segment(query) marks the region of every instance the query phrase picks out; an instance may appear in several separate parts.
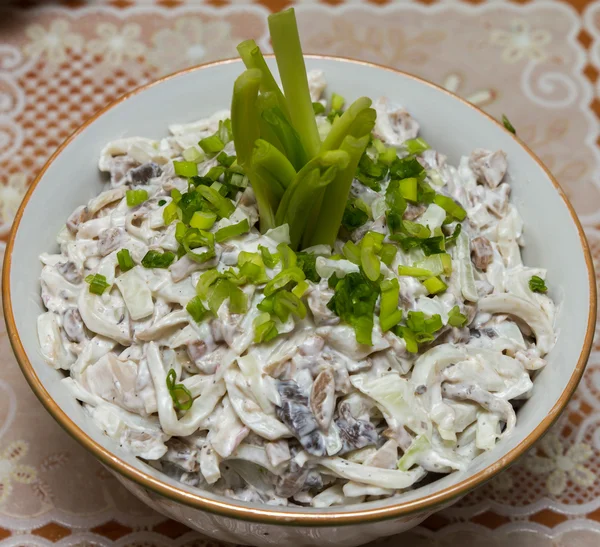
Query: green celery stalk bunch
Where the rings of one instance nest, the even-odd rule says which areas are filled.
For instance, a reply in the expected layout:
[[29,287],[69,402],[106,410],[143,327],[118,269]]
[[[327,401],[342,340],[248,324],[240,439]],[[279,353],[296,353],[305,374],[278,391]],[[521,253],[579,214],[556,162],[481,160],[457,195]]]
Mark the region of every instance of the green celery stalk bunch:
[[334,119],[330,132],[322,142],[319,137],[294,10],[293,8],[269,16],[269,29],[283,90],[279,87],[267,65],[260,49],[253,40],[242,42],[237,49],[247,69],[235,80],[231,111],[232,128],[238,163],[249,177],[258,205],[262,232],[285,223],[289,224],[292,249],[304,248],[319,244],[333,245],[342,221],[351,184],[375,123],[376,113],[367,97],[360,98]]

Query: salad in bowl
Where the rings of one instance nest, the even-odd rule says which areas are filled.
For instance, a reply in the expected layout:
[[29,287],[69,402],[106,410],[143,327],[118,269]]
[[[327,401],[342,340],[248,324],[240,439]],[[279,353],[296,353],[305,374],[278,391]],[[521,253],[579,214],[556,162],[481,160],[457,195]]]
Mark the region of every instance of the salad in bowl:
[[240,500],[270,504],[326,507],[394,496],[438,474],[467,469],[473,459],[511,434],[517,421],[516,409],[530,396],[534,378],[555,342],[555,305],[546,294],[545,269],[522,263],[523,219],[510,199],[511,185],[505,179],[509,159],[502,150],[473,149],[453,165],[419,136],[419,121],[386,98],[360,98],[348,105],[340,94],[324,101],[327,75],[320,71],[306,73],[299,44],[286,39],[295,29],[292,11],[271,18],[272,37],[283,84],[282,93],[253,40],[238,47],[247,68],[235,82],[231,111],[221,111],[192,123],[169,125],[171,136],[157,141],[144,136],[116,139],[101,149],[99,167],[109,177],[105,191],[75,209],[58,235],[59,253],[42,253],[41,296],[47,311],[38,317],[39,344],[46,361],[68,373],[64,382],[101,429],[128,450],[180,482]]

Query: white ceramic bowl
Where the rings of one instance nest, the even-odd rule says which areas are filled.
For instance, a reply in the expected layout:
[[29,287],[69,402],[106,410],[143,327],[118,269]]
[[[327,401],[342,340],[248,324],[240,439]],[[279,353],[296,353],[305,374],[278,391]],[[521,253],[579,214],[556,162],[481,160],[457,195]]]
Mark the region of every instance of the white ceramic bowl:
[[64,376],[45,363],[38,350],[36,319],[43,309],[39,294],[40,252],[56,249],[55,236],[71,211],[101,191],[102,178],[97,168],[98,153],[107,141],[120,137],[138,135],[159,138],[167,134],[167,124],[189,122],[229,106],[233,82],[243,69],[240,61],[225,61],[186,70],[130,93],[92,118],[58,149],[29,190],[17,214],[6,252],[3,276],[3,298],[6,323],[15,354],[30,385],[50,413],[73,436],[109,468],[130,491],[157,510],[211,536],[236,543],[261,545],[352,546],[408,529],[513,463],[547,430],[565,406],[582,375],[591,346],[595,322],[596,302],[595,280],[589,249],[576,215],[556,181],[533,154],[521,142],[490,117],[463,100],[431,84],[404,73],[366,63],[325,57],[308,57],[307,69],[324,69],[329,87],[351,100],[363,95],[375,98],[384,95],[406,107],[421,124],[423,137],[436,149],[448,155],[452,164],[475,148],[502,149],[508,154],[512,198],[524,218],[526,242],[524,257],[526,263],[547,268],[550,294],[559,307],[557,344],[548,357],[548,365],[536,379],[532,396],[519,412],[517,425],[511,436],[474,461],[466,472],[456,472],[428,485],[395,498],[362,504],[324,509],[271,507],[228,500],[175,482],[123,451],[97,428],[59,381]]

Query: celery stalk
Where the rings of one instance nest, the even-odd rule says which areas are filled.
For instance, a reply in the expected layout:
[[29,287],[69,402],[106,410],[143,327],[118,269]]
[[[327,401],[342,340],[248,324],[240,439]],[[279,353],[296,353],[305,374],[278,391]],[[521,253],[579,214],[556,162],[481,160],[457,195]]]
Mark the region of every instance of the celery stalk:
[[348,165],[338,172],[335,180],[325,189],[323,201],[326,206],[320,212],[310,241],[304,243],[308,246],[323,244],[333,246],[340,227],[349,192],[359,161],[369,142],[369,134],[358,139],[349,135],[343,140],[340,150],[346,152],[350,158]]
[[280,107],[286,118],[290,119],[286,100],[280,88],[267,65],[260,49],[257,45],[254,40],[246,40],[238,45],[237,49],[247,69],[259,69],[262,73],[260,89],[262,93],[273,93],[276,99],[277,105]]
[[231,110],[232,129],[237,157],[237,163],[246,169],[250,163],[255,141],[259,138],[259,119],[256,104],[261,78],[261,71],[253,68],[242,73],[236,80],[234,86]]
[[[330,131],[324,141],[321,147],[321,151],[336,149],[340,147],[344,139],[347,135],[351,135],[357,139],[368,133],[370,133],[374,126],[376,115],[375,111],[370,108],[372,102],[369,98],[363,97],[358,99],[338,118],[334,122]],[[369,121],[372,117],[372,126]],[[367,111],[369,114],[362,114]],[[367,123],[363,127],[363,122]]]
[[260,221],[260,230],[263,234],[268,230],[274,228],[278,225],[275,221],[275,213],[278,201],[277,197],[269,183],[260,173],[250,169],[247,173],[249,177],[258,205]]
[[309,91],[306,69],[302,52],[294,9],[290,9],[270,15],[268,19],[272,43],[292,123],[300,136],[301,141],[309,159],[317,155],[321,144]]
[[255,169],[258,168],[263,169],[276,179],[281,187],[285,190],[291,183],[297,172],[285,155],[280,152],[277,148],[265,140],[259,138],[256,142],[252,157],[252,163]]

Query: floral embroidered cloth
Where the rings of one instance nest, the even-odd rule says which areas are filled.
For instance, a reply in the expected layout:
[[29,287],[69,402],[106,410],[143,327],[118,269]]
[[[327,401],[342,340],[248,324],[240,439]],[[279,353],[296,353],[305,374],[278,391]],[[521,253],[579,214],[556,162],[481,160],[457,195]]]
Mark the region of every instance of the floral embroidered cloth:
[[[596,259],[600,259],[600,157],[598,140],[600,47],[600,2],[535,0],[525,5],[491,1],[476,5],[451,1],[419,3],[348,0],[321,4],[313,0],[301,0],[296,6],[305,51],[349,56],[398,67],[445,86],[498,117],[505,112],[526,141],[557,176],[584,223]],[[52,152],[68,134],[94,112],[124,92],[167,73],[201,62],[234,56],[236,43],[251,36],[267,51],[266,14],[287,4],[277,0],[213,0],[206,4],[175,0],[147,1],[114,0],[87,4],[83,1],[31,2],[0,8],[0,237],[5,240],[25,189]],[[4,362],[0,372],[0,544],[15,546],[79,545],[164,546],[216,545],[196,533],[157,514],[134,499],[47,415],[24,381],[11,353],[4,326],[0,321],[0,347]],[[600,347],[597,341],[584,379],[563,417],[527,457],[496,479],[402,537],[401,541],[414,546],[463,545],[600,546]],[[394,546],[400,539],[393,537],[383,543]]]

